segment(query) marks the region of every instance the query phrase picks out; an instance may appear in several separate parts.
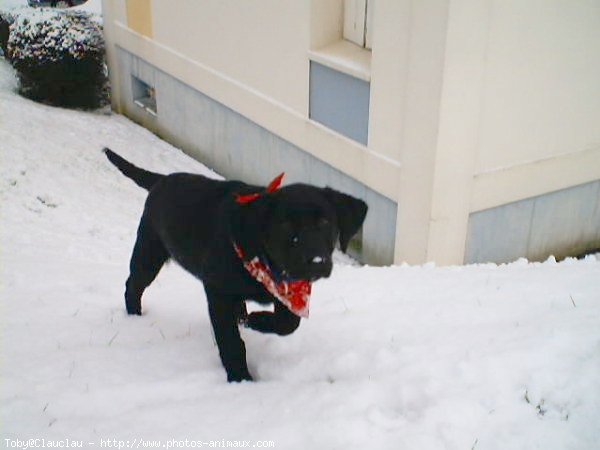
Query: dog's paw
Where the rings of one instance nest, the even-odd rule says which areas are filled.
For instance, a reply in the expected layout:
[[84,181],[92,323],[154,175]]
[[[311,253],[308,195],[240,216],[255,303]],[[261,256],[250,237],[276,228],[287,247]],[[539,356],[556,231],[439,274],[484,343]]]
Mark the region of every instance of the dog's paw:
[[233,382],[252,381],[253,381],[253,379],[249,372],[245,371],[247,372],[241,373],[228,373],[227,379],[229,383]]
[[129,309],[128,307],[127,312],[127,314],[130,315],[134,315],[141,316],[142,314],[141,309]]

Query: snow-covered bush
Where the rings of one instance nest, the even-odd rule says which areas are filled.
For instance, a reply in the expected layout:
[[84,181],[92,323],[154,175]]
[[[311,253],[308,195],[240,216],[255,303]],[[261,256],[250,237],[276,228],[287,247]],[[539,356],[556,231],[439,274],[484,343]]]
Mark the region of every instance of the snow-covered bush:
[[18,74],[20,93],[28,98],[58,106],[92,108],[100,106],[107,101],[107,79],[105,67],[105,48],[101,25],[96,22],[90,14],[78,11],[43,8],[28,9],[16,15],[10,29],[8,44],[8,58]]

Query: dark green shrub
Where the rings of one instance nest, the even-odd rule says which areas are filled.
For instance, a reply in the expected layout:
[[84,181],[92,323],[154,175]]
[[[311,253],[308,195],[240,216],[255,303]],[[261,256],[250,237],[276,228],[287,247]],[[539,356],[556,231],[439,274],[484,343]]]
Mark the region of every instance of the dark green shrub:
[[19,92],[30,99],[58,106],[86,108],[97,108],[107,102],[107,79],[105,65],[105,48],[101,25],[94,21],[90,14],[76,11],[37,8],[18,13],[10,27],[10,33],[8,41],[8,58],[17,72],[19,83]]

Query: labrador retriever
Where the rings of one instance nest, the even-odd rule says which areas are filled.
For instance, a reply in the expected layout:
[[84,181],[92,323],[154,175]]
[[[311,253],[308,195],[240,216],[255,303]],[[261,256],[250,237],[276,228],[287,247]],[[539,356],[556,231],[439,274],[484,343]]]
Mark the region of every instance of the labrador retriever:
[[[311,283],[330,275],[332,270],[332,253],[338,240],[342,250],[346,251],[349,241],[362,225],[367,213],[367,205],[363,201],[330,188],[321,188],[305,184],[295,184],[279,187],[283,174],[276,178],[268,187],[254,186],[238,181],[221,181],[194,174],[182,173],[163,175],[140,169],[105,147],[105,155],[124,175],[149,192],[137,232],[137,237],[130,262],[130,274],[126,282],[125,301],[128,314],[141,315],[141,297],[166,261],[170,258],[203,282],[208,302],[209,314],[222,363],[227,373],[228,381],[253,380],[247,368],[245,346],[239,332],[239,323],[263,333],[290,334],[298,327],[302,317],[308,317]],[[245,300],[274,305],[274,311],[246,312]]]

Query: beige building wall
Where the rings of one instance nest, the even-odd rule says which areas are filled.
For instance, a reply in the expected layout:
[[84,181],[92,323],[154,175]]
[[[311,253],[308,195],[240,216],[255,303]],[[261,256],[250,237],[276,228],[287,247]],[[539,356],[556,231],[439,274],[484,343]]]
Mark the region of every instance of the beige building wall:
[[310,2],[291,0],[177,0],[177,8],[168,0],[153,0],[153,15],[161,20],[155,20],[155,40],[168,47],[176,50],[192,60],[200,62],[250,89],[255,90],[300,114],[308,112],[308,61],[306,55],[309,47],[310,23]]
[[[150,9],[151,33],[132,22],[130,1],[103,0],[109,57],[115,44],[136,55],[398,203],[395,261],[417,263],[433,260],[441,264],[463,263],[469,215],[474,212],[600,179],[600,6],[596,0],[375,0],[371,52],[338,45],[342,32],[343,0],[177,0],[136,0]],[[368,146],[361,145],[308,119],[309,65],[311,58],[371,83]]]
[[485,81],[481,94],[481,116],[479,128],[479,140],[475,171],[477,191],[473,194],[472,209],[476,210],[598,179],[600,164],[600,51],[600,3],[594,0],[584,0],[573,2],[566,0],[552,0],[540,2],[521,2],[515,1],[492,1],[487,21],[489,30],[487,40]]
[[462,262],[470,213],[600,179],[600,85],[597,81],[600,77],[600,3],[593,1],[546,0],[542,1],[462,0],[449,3],[438,137],[427,259],[449,264]]
[[482,93],[481,124],[481,140],[476,169],[478,173],[491,171],[553,157],[557,157],[589,149],[600,144],[600,128],[597,121],[600,115],[600,4],[597,0],[585,1],[548,0],[541,2],[507,0],[493,2],[488,21],[489,36],[487,40],[485,85]]
[[133,30],[145,36],[152,38],[153,36],[152,11],[152,7],[151,0],[126,0],[125,2],[127,21],[127,25]]

